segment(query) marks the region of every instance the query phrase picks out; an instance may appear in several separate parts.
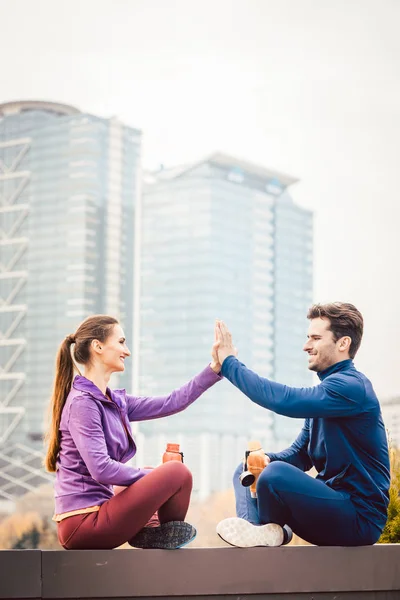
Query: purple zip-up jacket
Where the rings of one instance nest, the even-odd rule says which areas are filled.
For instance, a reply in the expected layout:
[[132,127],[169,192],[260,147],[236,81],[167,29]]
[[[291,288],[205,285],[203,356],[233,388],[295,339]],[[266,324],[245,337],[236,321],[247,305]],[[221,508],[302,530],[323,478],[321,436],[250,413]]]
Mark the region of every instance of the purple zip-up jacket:
[[149,471],[124,464],[136,454],[136,446],[131,434],[130,421],[143,421],[168,416],[184,410],[204,392],[222,378],[208,366],[204,370],[183,386],[167,396],[155,397],[136,397],[126,394],[125,390],[106,390],[112,401],[107,398],[94,383],[82,376],[76,376],[62,412],[60,427],[60,450],[57,465],[55,488],[55,513],[58,514],[101,504],[108,500],[114,495],[113,485],[128,486],[144,476]]

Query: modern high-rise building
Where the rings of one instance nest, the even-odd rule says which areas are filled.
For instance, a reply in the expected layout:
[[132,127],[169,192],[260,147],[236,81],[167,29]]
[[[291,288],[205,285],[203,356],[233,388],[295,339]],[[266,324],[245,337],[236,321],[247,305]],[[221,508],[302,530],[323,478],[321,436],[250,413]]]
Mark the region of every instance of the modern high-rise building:
[[[223,319],[231,330],[241,360],[259,374],[293,385],[312,385],[312,379],[301,351],[307,328],[306,311],[312,299],[312,213],[294,204],[286,189],[297,181],[293,178],[222,154],[216,154],[195,164],[148,174],[143,192],[141,211],[140,268],[140,322],[135,332],[137,336],[136,357],[139,392],[148,395],[164,394],[181,385],[206,365],[210,359],[215,317]],[[226,380],[216,385],[184,412],[175,416],[140,424],[140,452],[137,460],[152,464],[159,462],[165,442],[180,442],[194,475],[194,489],[202,496],[230,486],[232,471],[244,453],[249,438],[259,438],[266,450],[275,450],[292,441],[301,425],[300,420],[293,423],[253,404]]]
[[[0,497],[7,498],[33,486],[40,467],[28,463],[42,437],[47,406],[52,387],[56,351],[63,337],[72,332],[89,313],[108,313],[120,318],[130,340],[133,330],[134,248],[134,213],[139,193],[141,133],[113,119],[105,119],[81,112],[73,107],[53,103],[31,101],[0,104],[0,406]],[[129,366],[117,385],[131,389],[132,370]],[[25,453],[23,459],[17,457],[19,451]]]
[[[306,316],[313,299],[313,238],[312,215],[309,211],[295,204],[288,193],[284,193],[276,198],[275,207],[274,272],[274,361],[273,378],[278,382],[297,387],[310,386],[313,382],[313,376],[308,370],[308,357],[302,350],[306,340],[308,324]],[[278,449],[286,448],[295,440],[302,426],[302,420],[283,417],[279,415],[274,415],[274,435]]]
[[[109,313],[120,318],[134,352],[124,375],[112,383],[144,395],[164,394],[184,383],[209,362],[215,317],[224,319],[232,331],[242,361],[259,373],[292,385],[309,385],[312,381],[301,351],[307,324],[305,317],[312,295],[312,214],[293,203],[287,191],[296,179],[220,154],[195,164],[152,174],[141,196],[140,165],[141,133],[113,119],[102,119],[61,104],[31,101],[0,104],[0,498],[10,499],[44,480],[40,462],[45,409],[51,392],[56,351],[60,341],[90,313]],[[291,442],[301,424],[256,407],[227,381],[220,382],[181,415],[139,424],[137,464],[158,464],[167,441],[179,441],[195,477],[195,489],[200,497],[230,486],[231,471],[244,452],[249,437],[260,439],[265,449],[275,450]]]

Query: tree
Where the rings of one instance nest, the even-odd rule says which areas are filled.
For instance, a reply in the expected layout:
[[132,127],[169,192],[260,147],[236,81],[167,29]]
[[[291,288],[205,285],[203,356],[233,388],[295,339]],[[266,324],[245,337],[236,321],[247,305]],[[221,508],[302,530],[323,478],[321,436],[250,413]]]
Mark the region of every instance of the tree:
[[378,543],[400,543],[400,451],[391,447],[390,450],[391,478],[391,483],[389,495],[388,518],[384,529]]
[[37,548],[46,549],[60,549],[61,547],[58,541],[56,524],[47,517],[42,517],[39,513],[33,512],[22,513],[17,512],[0,521],[0,549],[33,549]]
[[40,537],[40,533],[37,527],[33,526],[30,530],[24,533],[15,543],[12,547],[12,549],[36,549],[39,547]]
[[[41,518],[37,513],[32,512],[21,514],[15,513],[4,519],[0,524],[0,548],[5,549],[10,549],[15,548],[18,543],[27,543],[29,537],[29,533],[35,530],[40,534],[41,528]],[[33,542],[35,542],[36,533],[33,538]]]

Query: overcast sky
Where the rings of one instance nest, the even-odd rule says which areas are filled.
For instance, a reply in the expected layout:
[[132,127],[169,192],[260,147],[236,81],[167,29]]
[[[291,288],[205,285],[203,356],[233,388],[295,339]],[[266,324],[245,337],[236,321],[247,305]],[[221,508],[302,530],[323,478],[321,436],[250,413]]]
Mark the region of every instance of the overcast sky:
[[298,177],[301,181],[291,189],[296,202],[315,211],[315,301],[343,300],[355,303],[365,315],[365,338],[355,364],[369,376],[381,397],[400,394],[400,328],[399,239],[400,215],[398,191],[400,128],[400,0],[0,0],[0,102],[18,99],[50,100],[74,105],[82,110],[107,117],[114,115],[144,132],[144,166],[169,165],[195,160],[218,149]]

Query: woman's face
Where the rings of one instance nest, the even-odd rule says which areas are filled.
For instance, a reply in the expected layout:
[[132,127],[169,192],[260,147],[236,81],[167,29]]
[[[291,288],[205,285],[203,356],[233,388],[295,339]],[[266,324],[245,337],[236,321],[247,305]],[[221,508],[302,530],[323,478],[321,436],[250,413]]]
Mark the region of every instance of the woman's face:
[[101,359],[103,363],[110,371],[115,372],[124,371],[125,367],[124,362],[126,358],[130,356],[130,351],[126,344],[126,341],[124,333],[120,325],[114,325],[110,334],[105,341],[101,345],[102,350],[101,355]]

